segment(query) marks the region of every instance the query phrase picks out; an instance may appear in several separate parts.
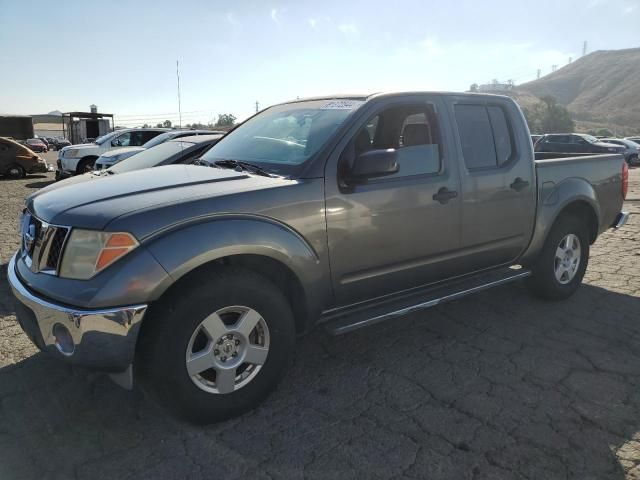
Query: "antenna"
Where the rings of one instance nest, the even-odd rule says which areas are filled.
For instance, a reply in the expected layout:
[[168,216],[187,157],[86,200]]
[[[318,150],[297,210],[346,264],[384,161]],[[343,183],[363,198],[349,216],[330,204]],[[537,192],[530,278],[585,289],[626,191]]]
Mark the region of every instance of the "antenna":
[[178,98],[179,118],[179,125],[180,129],[182,127],[181,114],[181,102],[180,87],[179,66],[179,62],[180,61],[176,60],[176,65],[177,85]]
[[259,109],[259,103],[257,100],[255,103],[256,113],[258,113]]
[[557,65],[552,65],[552,72],[555,72],[557,69]]
[[537,69],[537,79],[540,79],[541,73],[541,69]]
[[582,54],[584,57],[587,53],[587,42],[586,39],[583,43],[583,49]]

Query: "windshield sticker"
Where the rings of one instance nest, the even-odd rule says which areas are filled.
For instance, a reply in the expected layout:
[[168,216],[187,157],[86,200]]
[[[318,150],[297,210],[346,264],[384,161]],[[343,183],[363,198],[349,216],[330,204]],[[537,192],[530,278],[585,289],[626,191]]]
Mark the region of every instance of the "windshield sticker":
[[345,100],[336,100],[329,102],[319,108],[325,110],[351,110],[362,105],[364,103],[363,101]]

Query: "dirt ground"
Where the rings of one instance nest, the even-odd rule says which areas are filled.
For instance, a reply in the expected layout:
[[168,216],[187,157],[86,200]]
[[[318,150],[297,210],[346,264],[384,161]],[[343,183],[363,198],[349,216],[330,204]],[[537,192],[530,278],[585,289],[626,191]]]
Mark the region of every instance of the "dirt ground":
[[640,479],[640,247],[635,242],[640,240],[640,170],[633,170],[627,209],[635,214],[623,230],[603,234],[594,246],[584,286],[570,300],[554,304],[532,298],[521,284],[509,285],[334,339],[319,331],[300,340],[294,365],[276,392],[259,408],[235,420],[200,428],[173,420],[138,392],[125,392],[102,375],[69,368],[37,352],[17,325],[6,279],[6,265],[19,243],[16,223],[26,195],[52,182],[53,174],[30,176],[22,181],[0,180],[0,475],[0,479],[252,478],[481,479]]

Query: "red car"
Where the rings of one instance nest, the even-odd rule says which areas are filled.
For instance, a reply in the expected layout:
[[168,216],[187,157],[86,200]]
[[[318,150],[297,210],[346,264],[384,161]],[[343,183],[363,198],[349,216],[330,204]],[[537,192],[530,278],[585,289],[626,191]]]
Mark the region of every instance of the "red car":
[[36,153],[47,152],[48,148],[46,144],[41,140],[37,138],[31,138],[33,139],[28,139],[26,142],[26,146]]

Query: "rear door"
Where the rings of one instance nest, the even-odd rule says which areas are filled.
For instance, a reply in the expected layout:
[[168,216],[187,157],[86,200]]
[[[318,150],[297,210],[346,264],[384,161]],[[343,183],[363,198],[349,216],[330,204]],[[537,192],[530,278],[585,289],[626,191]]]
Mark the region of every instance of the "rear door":
[[452,98],[450,108],[458,139],[458,156],[462,189],[460,257],[464,258],[469,272],[513,262],[526,247],[533,231],[536,205],[536,190],[533,152],[522,115],[514,103],[503,99],[484,97],[467,97]]

